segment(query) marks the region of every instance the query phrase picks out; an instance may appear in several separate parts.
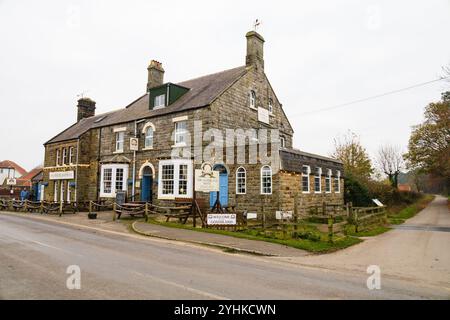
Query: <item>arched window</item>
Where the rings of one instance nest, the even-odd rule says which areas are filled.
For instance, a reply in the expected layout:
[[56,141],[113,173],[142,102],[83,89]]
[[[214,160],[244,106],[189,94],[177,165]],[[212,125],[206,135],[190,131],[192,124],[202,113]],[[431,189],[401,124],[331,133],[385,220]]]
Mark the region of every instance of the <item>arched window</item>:
[[147,122],[144,126],[142,130],[142,132],[144,135],[144,149],[152,149],[153,147],[154,141],[154,137],[155,127],[151,122]]
[[153,134],[154,132],[152,127],[150,126],[146,129],[145,136],[145,148],[152,148],[153,146]]
[[246,172],[245,168],[241,167],[239,167],[236,172],[236,194],[246,194]]
[[249,98],[249,104],[251,108],[256,108],[256,95],[255,91],[251,90],[253,91],[250,91]]
[[270,166],[263,166],[261,169],[261,194],[272,194],[272,170]]

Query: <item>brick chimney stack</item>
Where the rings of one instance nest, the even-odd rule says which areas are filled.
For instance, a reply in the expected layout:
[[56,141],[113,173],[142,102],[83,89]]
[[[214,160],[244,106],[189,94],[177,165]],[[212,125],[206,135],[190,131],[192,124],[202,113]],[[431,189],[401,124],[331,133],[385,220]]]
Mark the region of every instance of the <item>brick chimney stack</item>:
[[147,69],[148,71],[148,75],[147,92],[152,88],[157,87],[163,84],[164,82],[164,70],[161,63],[153,59]]
[[77,107],[78,111],[77,118],[78,123],[81,119],[90,117],[95,116],[96,102],[91,99],[86,97],[87,98],[82,98],[78,100],[78,104]]
[[263,48],[265,40],[260,34],[255,31],[251,31],[246,34],[247,42],[246,66],[255,66],[259,70],[264,71],[264,53]]

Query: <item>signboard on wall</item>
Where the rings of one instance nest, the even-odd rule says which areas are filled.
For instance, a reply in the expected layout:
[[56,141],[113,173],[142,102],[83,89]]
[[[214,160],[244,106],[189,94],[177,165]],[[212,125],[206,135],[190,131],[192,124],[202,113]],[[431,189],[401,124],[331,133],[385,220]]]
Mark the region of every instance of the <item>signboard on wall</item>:
[[61,171],[57,172],[50,172],[49,175],[49,179],[52,180],[67,180],[74,179],[74,171]]
[[205,162],[200,169],[195,170],[195,191],[204,192],[215,192],[219,191],[219,171],[213,171],[212,168],[213,168],[211,164]]
[[7,178],[7,185],[13,186],[17,184],[17,180],[14,178]]
[[217,225],[215,226],[222,225],[237,225],[236,214],[208,214],[207,217],[207,224],[210,225]]
[[267,109],[260,107],[258,107],[258,121],[268,124],[269,124],[270,121],[269,112]]
[[293,215],[293,212],[291,211],[276,211],[276,219],[279,220],[288,219],[292,219]]

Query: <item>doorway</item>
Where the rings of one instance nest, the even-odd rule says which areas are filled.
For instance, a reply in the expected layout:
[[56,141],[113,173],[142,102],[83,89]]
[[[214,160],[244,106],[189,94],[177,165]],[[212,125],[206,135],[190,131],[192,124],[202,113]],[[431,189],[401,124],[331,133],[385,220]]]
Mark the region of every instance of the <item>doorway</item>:
[[[224,165],[218,164],[220,165],[215,165],[213,169],[215,171],[219,171],[219,199],[222,206],[227,206],[228,204],[228,172]],[[211,192],[210,195],[210,207],[213,207],[216,201],[217,197],[217,192]]]
[[152,195],[153,175],[153,171],[151,167],[147,166],[146,166],[143,171],[141,183],[141,201],[146,202],[152,202]]

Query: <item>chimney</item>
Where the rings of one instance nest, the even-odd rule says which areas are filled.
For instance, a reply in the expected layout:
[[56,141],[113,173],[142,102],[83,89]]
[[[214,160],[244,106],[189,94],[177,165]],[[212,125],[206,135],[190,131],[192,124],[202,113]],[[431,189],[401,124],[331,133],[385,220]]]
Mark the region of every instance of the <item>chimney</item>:
[[263,37],[255,31],[251,31],[246,34],[247,42],[246,66],[254,66],[262,71],[264,70],[264,61],[263,56],[264,58],[263,46],[265,41]]
[[164,82],[164,70],[161,63],[153,59],[147,69],[148,71],[148,75],[147,92],[152,88],[162,85]]
[[78,123],[81,119],[90,117],[95,116],[96,102],[86,97],[87,98],[82,98],[78,100],[78,103],[77,108],[78,110],[77,121]]

